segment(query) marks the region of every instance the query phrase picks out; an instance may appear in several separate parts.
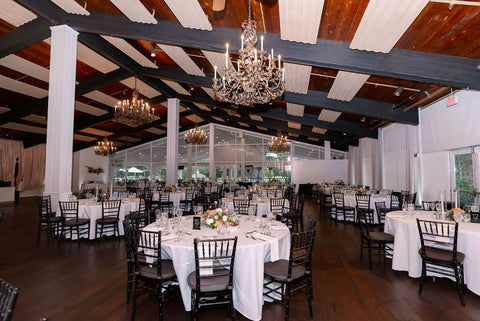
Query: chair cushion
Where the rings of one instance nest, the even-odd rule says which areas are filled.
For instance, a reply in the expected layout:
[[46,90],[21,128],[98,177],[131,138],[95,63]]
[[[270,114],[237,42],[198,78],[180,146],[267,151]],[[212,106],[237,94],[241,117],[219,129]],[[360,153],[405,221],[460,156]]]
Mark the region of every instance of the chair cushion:
[[162,275],[160,276],[157,275],[157,266],[156,264],[144,266],[140,268],[140,275],[147,278],[161,280],[174,278],[176,274],[173,266],[173,262],[170,260],[162,260],[161,263],[161,267]]
[[[453,253],[452,251],[436,248],[427,246],[426,245],[425,250],[426,257],[430,259],[439,260],[447,262],[453,262]],[[457,262],[462,264],[465,258],[465,254],[457,251]],[[420,247],[419,252],[420,256],[422,254],[422,250]]]
[[58,223],[62,221],[62,218],[60,217],[43,217],[41,220],[42,223],[46,223],[49,222],[54,223]]
[[[384,242],[389,242],[393,243],[394,241],[394,236],[390,234],[383,232],[376,232],[374,231],[369,233],[369,239],[373,241]],[[366,237],[366,235],[364,232],[364,236]]]
[[[289,260],[279,260],[274,262],[268,262],[264,264],[264,274],[268,276],[273,277],[279,280],[288,281],[288,270]],[[302,265],[297,266],[292,266],[292,280],[296,279],[302,276],[306,273],[306,268]]]
[[96,222],[102,224],[109,224],[118,223],[119,219],[116,217],[106,217],[102,219],[102,218],[97,219]]
[[78,221],[74,219],[68,219],[70,220],[66,220],[63,224],[68,226],[83,225],[88,223],[91,221],[88,219],[78,219]]
[[[229,276],[228,271],[222,272],[218,271],[214,271],[213,276],[204,276],[200,278],[200,292],[210,292],[223,291],[228,289],[229,285]],[[196,289],[196,271],[192,271],[188,276],[186,281],[191,289]]]

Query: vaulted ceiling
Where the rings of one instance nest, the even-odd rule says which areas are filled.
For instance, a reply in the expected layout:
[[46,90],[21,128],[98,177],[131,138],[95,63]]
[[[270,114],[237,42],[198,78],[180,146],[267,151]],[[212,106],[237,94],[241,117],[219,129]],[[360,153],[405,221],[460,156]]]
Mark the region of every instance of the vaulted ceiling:
[[[258,33],[265,36],[265,47],[281,54],[285,65],[286,93],[272,104],[255,110],[217,101],[211,89],[214,65],[222,65],[225,43],[229,43],[235,61],[240,46],[241,24],[248,16],[248,0],[1,0],[0,25],[0,138],[23,140],[26,147],[45,142],[46,134],[50,55],[50,26],[66,24],[79,32],[76,73],[74,150],[93,146],[100,137],[109,136],[121,149],[163,137],[166,133],[167,98],[176,97],[181,100],[180,131],[187,130],[195,125],[213,122],[272,135],[280,131],[291,139],[321,145],[328,139],[334,148],[345,150],[363,137],[377,138],[377,129],[392,123],[418,124],[418,109],[460,88],[480,90],[480,1],[422,0],[251,0],[252,18],[256,21]],[[131,97],[136,78],[141,96],[153,105],[159,120],[142,126],[130,127],[116,122],[113,117],[114,104],[119,100]],[[404,87],[398,97],[393,93],[398,86]],[[150,55],[152,48],[156,54],[154,58]]]

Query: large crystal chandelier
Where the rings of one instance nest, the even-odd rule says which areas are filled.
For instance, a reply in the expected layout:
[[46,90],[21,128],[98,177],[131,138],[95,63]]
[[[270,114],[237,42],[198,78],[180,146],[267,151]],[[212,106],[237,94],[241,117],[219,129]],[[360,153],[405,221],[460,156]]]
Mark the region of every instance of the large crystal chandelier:
[[117,147],[113,145],[113,142],[108,141],[106,137],[102,141],[98,141],[97,146],[95,146],[94,151],[96,155],[105,156],[107,156],[115,154],[117,150]]
[[290,142],[288,141],[286,136],[282,136],[280,132],[277,137],[272,137],[271,141],[268,143],[269,151],[272,152],[279,154],[283,153],[287,153],[290,152]]
[[203,145],[207,144],[208,138],[208,137],[204,130],[202,130],[198,128],[198,124],[195,124],[195,128],[187,131],[184,136],[185,141],[187,144],[196,145]]
[[154,109],[150,107],[148,103],[144,102],[143,99],[139,99],[139,92],[136,85],[136,77],[135,79],[135,87],[133,91],[132,98],[131,100],[125,99],[127,100],[119,101],[115,107],[115,111],[114,115],[116,121],[130,126],[137,126],[157,120],[158,118],[154,113]]
[[284,74],[284,69],[281,68],[281,55],[275,58],[273,48],[267,57],[263,47],[264,36],[261,36],[260,51],[255,48],[257,41],[256,26],[256,22],[251,20],[251,9],[249,0],[249,18],[242,23],[243,32],[241,38],[241,46],[240,53],[236,68],[230,65],[229,48],[228,42],[226,46],[224,74],[223,77],[217,77],[217,65],[215,68],[213,82],[213,88],[218,100],[252,107],[256,104],[263,104],[268,103],[282,95],[285,89]]

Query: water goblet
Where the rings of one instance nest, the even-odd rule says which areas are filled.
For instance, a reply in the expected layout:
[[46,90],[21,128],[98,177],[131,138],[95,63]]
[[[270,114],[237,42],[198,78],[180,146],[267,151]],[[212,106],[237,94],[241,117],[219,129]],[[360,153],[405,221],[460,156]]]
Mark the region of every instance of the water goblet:
[[254,206],[249,206],[247,210],[247,215],[248,213],[249,220],[253,220],[255,215],[256,210]]
[[223,223],[219,223],[216,228],[217,234],[222,235],[224,235],[226,232],[226,227]]
[[440,202],[436,202],[435,207],[436,211],[438,212],[442,210],[442,207]]

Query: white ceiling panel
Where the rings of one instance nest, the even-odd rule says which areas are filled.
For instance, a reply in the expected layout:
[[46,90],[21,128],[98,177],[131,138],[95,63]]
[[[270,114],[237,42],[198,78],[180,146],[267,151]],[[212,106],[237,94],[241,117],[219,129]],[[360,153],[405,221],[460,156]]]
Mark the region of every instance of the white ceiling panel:
[[0,125],[0,127],[15,130],[39,134],[45,134],[45,136],[47,132],[47,128],[32,126],[13,122],[9,122],[4,124]]
[[76,134],[74,134],[73,137],[74,140],[85,141],[89,142],[97,140],[97,138],[95,137],[88,136]]
[[11,54],[7,56],[0,59],[0,65],[4,66],[13,70],[17,71],[45,82],[49,82],[49,69],[45,68],[27,60],[20,57],[14,54]]
[[[162,94],[142,81],[138,79],[137,80],[137,88],[140,93],[141,94],[149,98],[153,98],[158,96]],[[130,88],[133,89],[135,88],[135,79],[134,77],[130,77],[121,81],[120,82]]]
[[312,68],[311,66],[303,65],[288,63],[284,63],[283,65],[285,69],[285,85],[286,91],[298,93],[303,94],[307,94],[310,78]]
[[24,120],[33,122],[45,125],[47,124],[47,119],[45,116],[41,116],[33,114],[31,114],[21,118]]
[[86,128],[79,131],[81,131],[81,132],[98,136],[109,136],[113,134],[113,132],[106,131],[93,128]]
[[78,101],[75,101],[75,109],[81,112],[87,113],[92,115],[99,116],[103,115],[108,113],[108,111],[89,105]]
[[212,88],[202,87],[201,87],[211,98],[215,100],[216,98],[215,99],[215,94]]
[[250,125],[246,123],[241,122],[237,122],[238,124],[244,127],[250,127]]
[[255,126],[260,130],[267,131],[268,129],[262,126]]
[[309,140],[318,142],[320,139],[315,137],[308,137]]
[[201,76],[205,76],[204,72],[202,71],[181,47],[161,44],[157,45],[179,66],[188,74],[193,75]]
[[132,142],[135,143],[140,141],[142,139],[140,139],[133,137],[128,136],[124,136],[117,139],[120,140],[128,142]]
[[0,75],[0,88],[15,92],[29,96],[37,98],[43,98],[48,95],[48,91],[16,80]]
[[288,133],[288,136],[295,137],[299,137],[299,135],[295,133]]
[[0,107],[0,114],[1,114],[5,113],[11,110],[10,108],[4,107]]
[[[202,52],[212,66],[212,67],[217,66],[217,73],[221,76],[219,77],[223,77],[224,73],[223,69],[225,66],[225,53],[221,53],[204,50],[202,50]],[[230,58],[229,68],[234,68],[234,67]]]
[[313,127],[312,130],[313,133],[323,134],[322,135],[326,133],[327,129],[317,127]]
[[145,7],[139,0],[110,0],[120,11],[128,17],[131,21],[141,23],[157,24],[157,20],[153,16]]
[[210,108],[203,104],[198,103],[194,103],[194,105],[195,105],[201,109],[206,111],[210,111]]
[[65,11],[72,14],[89,15],[91,14],[83,7],[75,1],[73,0],[50,0],[57,5]]
[[141,65],[145,67],[158,68],[151,60],[146,57],[136,49],[123,39],[109,36],[102,35],[102,37],[131,58]]
[[317,40],[319,27],[324,4],[324,0],[279,0],[280,23],[281,39],[286,40],[312,44],[315,44]]
[[400,1],[384,0],[370,0],[352,41],[350,45],[350,49],[355,49],[385,53],[389,53],[391,50],[427,4],[430,0],[404,0]]
[[205,13],[197,0],[165,0],[165,2],[178,20],[184,28],[189,28],[205,30],[212,30],[212,27]]
[[335,99],[345,101],[351,101],[363,85],[368,79],[371,75],[350,72],[344,71],[339,71],[329,92],[327,97],[331,99]]
[[294,116],[303,117],[304,113],[304,110],[305,106],[303,105],[296,104],[287,102],[286,104],[287,108],[287,114],[293,115]]
[[297,129],[301,129],[301,125],[300,123],[288,121],[288,127],[291,128]]
[[119,68],[118,66],[86,46],[79,42],[77,44],[77,59],[103,73],[107,73]]
[[6,21],[12,25],[18,27],[24,24],[37,18],[37,16],[29,10],[25,9],[24,7],[12,0],[1,0],[0,3],[1,10],[0,11],[0,18]]
[[179,84],[177,82],[166,80],[161,80],[165,83],[170,87],[176,91],[177,93],[187,95],[191,95],[191,93],[184,88]]
[[202,120],[204,119],[199,116],[195,114],[192,114],[185,117],[185,118],[189,119],[191,122],[198,123],[202,121],[204,121]]
[[263,118],[261,116],[254,114],[250,114],[249,117],[253,120],[259,121],[263,121]]
[[221,118],[216,116],[213,116],[211,117],[218,121],[223,122],[225,122],[225,120]]
[[327,122],[335,122],[341,114],[341,112],[326,110],[327,109],[323,109],[319,115],[318,120],[326,121]]
[[119,100],[115,98],[96,90],[89,93],[82,95],[93,100],[104,104],[108,106],[114,107],[117,103]]

